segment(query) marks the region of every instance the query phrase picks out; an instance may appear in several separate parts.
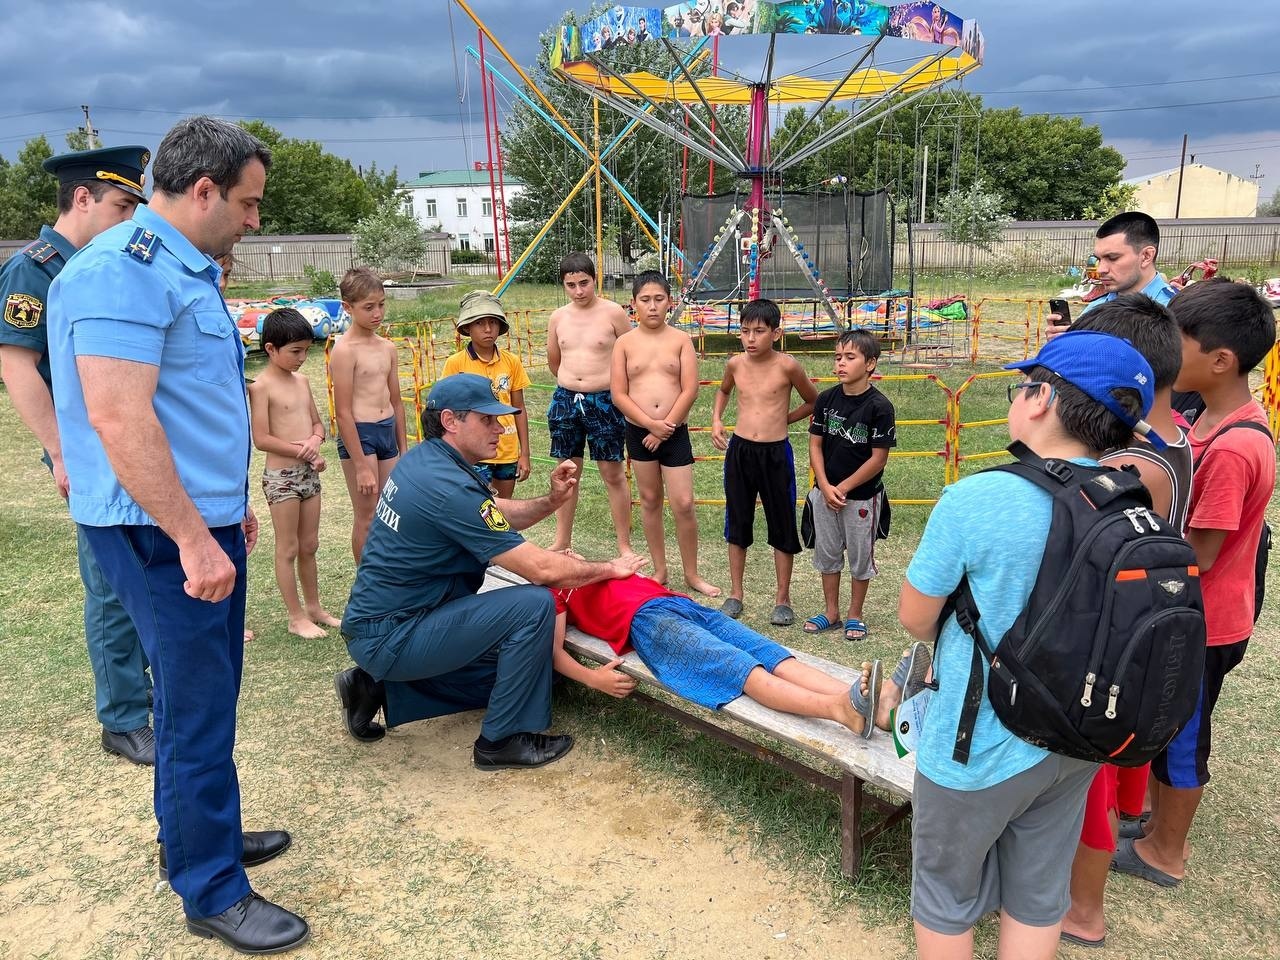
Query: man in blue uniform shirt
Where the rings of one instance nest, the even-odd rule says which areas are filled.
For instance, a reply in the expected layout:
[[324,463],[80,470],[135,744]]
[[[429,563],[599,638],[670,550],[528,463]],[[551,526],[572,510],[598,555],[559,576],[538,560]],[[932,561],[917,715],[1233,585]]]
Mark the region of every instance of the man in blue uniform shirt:
[[[46,158],[42,167],[58,177],[57,219],[53,226],[42,226],[39,238],[17,252],[0,269],[0,304],[4,305],[0,328],[0,373],[19,417],[42,446],[58,492],[65,499],[69,489],[54,411],[47,343],[47,306],[49,285],[73,254],[97,234],[130,218],[139,202],[146,202],[142,190],[149,151],[140,145],[83,151]],[[104,750],[145,766],[154,763],[154,736],[148,722],[147,685],[143,650],[129,617],[105,579],[83,537],[78,535],[79,566],[85,593],[84,619],[86,642],[95,683],[96,714],[102,726],[101,741]]]
[[[348,731],[359,740],[380,740],[384,729],[371,721],[381,707],[390,726],[482,707],[486,712],[472,753],[476,768],[488,770],[542,766],[564,756],[573,746],[572,737],[543,734],[550,722],[554,606],[549,591],[538,584],[569,588],[633,574],[647,561],[633,554],[607,562],[591,562],[529,543],[517,533],[551,514],[573,491],[575,468],[567,460],[552,471],[550,494],[533,500],[499,499],[472,467],[493,457],[504,428],[498,417],[519,411],[499,401],[487,377],[456,373],[435,383],[422,415],[424,442],[401,458],[382,489],[341,629],[357,667],[337,675],[336,684]],[[477,594],[489,563],[507,568],[533,583]]]
[[182,900],[189,931],[251,953],[281,952],[303,943],[310,933],[305,920],[252,892],[243,867],[268,860],[290,845],[287,832],[241,833],[239,790],[233,758],[236,704],[242,674],[246,552],[257,536],[257,523],[248,507],[247,470],[251,451],[241,343],[218,289],[219,269],[212,258],[228,253],[246,230],[256,229],[271,152],[241,127],[205,116],[179,121],[158,146],[153,167],[155,195],[132,219],[99,235],[75,256],[50,288],[50,350],[56,411],[70,483],[70,511],[135,624],[150,661],[155,684],[155,797],[162,870]]

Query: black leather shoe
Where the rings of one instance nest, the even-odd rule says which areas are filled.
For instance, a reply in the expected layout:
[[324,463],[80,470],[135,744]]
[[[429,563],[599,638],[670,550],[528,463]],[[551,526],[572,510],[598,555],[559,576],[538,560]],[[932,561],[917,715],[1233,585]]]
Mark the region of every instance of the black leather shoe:
[[519,733],[512,736],[504,746],[489,751],[476,744],[473,748],[473,762],[477,769],[490,770],[537,767],[551,763],[569,753],[575,743],[571,735],[553,735],[537,733]]
[[284,952],[300,946],[308,940],[310,931],[307,922],[299,916],[267,900],[256,893],[251,892],[233,906],[217,916],[198,919],[187,917],[186,924],[189,932],[207,939],[216,938],[238,952],[258,955]]
[[[288,832],[280,830],[268,831],[243,831],[243,852],[239,861],[243,867],[251,867],[267,862],[285,852],[291,844],[291,837]],[[168,881],[167,860],[164,845],[158,845],[158,874],[161,881]]]
[[363,742],[376,742],[385,736],[385,727],[372,719],[385,704],[385,691],[382,683],[374,680],[369,674],[358,666],[335,675],[335,688],[342,706],[344,726],[352,737]]
[[154,766],[155,760],[155,741],[154,734],[150,726],[144,726],[135,730],[122,733],[108,731],[104,726],[101,736],[101,744],[105,752],[122,756],[134,764]]

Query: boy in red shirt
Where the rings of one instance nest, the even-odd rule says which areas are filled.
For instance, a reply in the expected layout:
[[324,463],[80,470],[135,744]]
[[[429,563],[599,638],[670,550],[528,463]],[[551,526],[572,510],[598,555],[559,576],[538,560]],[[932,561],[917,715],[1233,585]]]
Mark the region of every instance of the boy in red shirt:
[[774,710],[836,721],[866,739],[876,725],[887,730],[889,711],[900,701],[904,685],[913,694],[922,685],[931,660],[927,648],[918,643],[899,664],[892,679],[881,684],[879,660],[862,664],[860,684],[852,686],[798,661],[790,651],[727,616],[673,592],[651,579],[639,575],[568,590],[552,590],[558,608],[553,663],[557,672],[615,697],[626,697],[634,688],[636,681],[615,669],[623,662],[621,656],[598,668],[586,667],[562,649],[567,623],[604,640],[619,655],[633,647],[643,662],[664,685],[686,699],[715,710],[744,694]]
[[1255,562],[1265,510],[1275,485],[1276,452],[1264,412],[1251,394],[1248,376],[1274,346],[1276,334],[1273,310],[1255,290],[1244,285],[1214,279],[1189,286],[1169,306],[1182,334],[1183,358],[1176,389],[1201,393],[1205,406],[1189,433],[1195,469],[1186,537],[1196,551],[1204,600],[1208,644],[1199,709],[1154,763],[1153,815],[1144,837],[1121,839],[1111,869],[1138,876],[1164,887],[1179,885],[1186,871],[1188,833],[1209,776],[1207,764],[1211,743],[1210,719],[1226,674],[1242,661],[1253,627]]

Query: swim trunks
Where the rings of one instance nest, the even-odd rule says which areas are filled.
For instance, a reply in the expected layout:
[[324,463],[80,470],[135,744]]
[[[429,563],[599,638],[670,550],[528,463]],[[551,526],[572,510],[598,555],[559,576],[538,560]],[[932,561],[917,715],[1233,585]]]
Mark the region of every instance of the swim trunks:
[[[394,415],[383,420],[375,422],[357,422],[356,427],[363,453],[367,455],[375,455],[379,461],[393,459],[399,456],[400,452],[396,436]],[[350,455],[339,435],[337,442],[339,458],[345,460],[350,459]]]
[[613,405],[610,391],[576,392],[558,386],[554,392],[546,414],[551,438],[551,457],[557,460],[582,458],[585,446],[589,444],[592,460],[619,462],[624,458],[625,420]]
[[306,500],[321,494],[321,484],[318,472],[310,463],[301,463],[297,465],[275,469],[265,468],[262,477],[262,486],[268,505],[273,506],[289,499]]

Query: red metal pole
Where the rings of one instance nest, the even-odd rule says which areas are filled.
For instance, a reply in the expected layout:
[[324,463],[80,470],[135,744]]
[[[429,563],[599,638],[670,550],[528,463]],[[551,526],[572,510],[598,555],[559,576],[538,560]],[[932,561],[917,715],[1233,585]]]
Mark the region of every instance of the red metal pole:
[[478,47],[482,88],[482,101],[486,140],[487,162],[490,185],[490,197],[494,231],[495,262],[497,269],[497,278],[500,283],[503,276],[502,258],[498,252],[498,225],[496,205],[496,190],[492,136],[491,132],[488,89],[489,79],[485,63],[484,40],[484,32],[478,29]]
[[751,217],[751,237],[754,247],[754,255],[751,262],[748,293],[750,300],[758,299],[760,295],[760,282],[759,259],[764,233],[764,168],[767,149],[767,127],[768,113],[767,90],[762,84],[752,90],[748,138],[748,171],[751,181],[751,188],[748,211]]
[[[512,265],[509,231],[509,220],[505,197],[504,157],[501,145],[496,96],[496,83],[490,82],[490,89],[493,100],[494,133],[495,151],[497,158],[497,182],[502,211],[502,242],[501,249],[505,257],[506,269],[509,273]],[[496,234],[494,244],[497,248]]]

